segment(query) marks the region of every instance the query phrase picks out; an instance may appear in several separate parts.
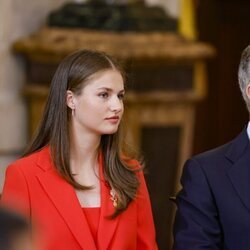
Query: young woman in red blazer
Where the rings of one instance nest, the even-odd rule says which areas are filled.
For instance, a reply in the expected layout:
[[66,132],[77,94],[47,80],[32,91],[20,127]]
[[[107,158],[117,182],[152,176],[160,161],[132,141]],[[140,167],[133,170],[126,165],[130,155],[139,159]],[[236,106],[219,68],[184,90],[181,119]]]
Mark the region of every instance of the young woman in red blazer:
[[41,239],[41,249],[48,250],[108,250],[156,250],[155,232],[149,196],[140,164],[128,157],[121,145],[120,132],[120,123],[123,114],[124,82],[124,74],[117,62],[105,53],[95,51],[81,50],[69,55],[60,63],[52,81],[50,91],[41,124],[34,139],[23,157],[12,164],[8,167],[2,196],[2,202],[10,206],[18,208],[33,220]]

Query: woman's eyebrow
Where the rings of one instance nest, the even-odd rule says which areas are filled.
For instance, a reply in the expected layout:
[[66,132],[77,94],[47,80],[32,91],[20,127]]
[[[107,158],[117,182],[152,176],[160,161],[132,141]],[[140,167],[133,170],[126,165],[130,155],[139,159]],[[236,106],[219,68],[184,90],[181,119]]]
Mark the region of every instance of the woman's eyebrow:
[[112,89],[107,87],[100,87],[97,89],[104,89],[102,90],[112,91]]
[[[105,90],[110,92],[114,90],[113,89],[106,87],[99,87],[98,90]],[[122,89],[117,92],[125,92],[125,89]]]

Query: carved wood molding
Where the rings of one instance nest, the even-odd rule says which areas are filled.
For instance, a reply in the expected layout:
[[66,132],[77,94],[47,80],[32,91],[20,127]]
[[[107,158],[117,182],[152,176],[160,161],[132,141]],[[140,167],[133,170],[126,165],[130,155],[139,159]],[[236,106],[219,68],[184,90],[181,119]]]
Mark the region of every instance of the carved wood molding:
[[168,32],[146,32],[148,33],[125,32],[121,33],[117,32],[98,31],[83,29],[50,28],[46,27],[39,31],[14,43],[13,48],[15,52],[21,53],[33,60],[43,62],[57,62],[71,52],[78,49],[92,49],[104,51],[118,58],[125,60],[131,59],[140,61],[147,60],[182,61],[193,61],[213,57],[215,54],[215,50],[210,45],[199,42],[189,41],[177,34]]

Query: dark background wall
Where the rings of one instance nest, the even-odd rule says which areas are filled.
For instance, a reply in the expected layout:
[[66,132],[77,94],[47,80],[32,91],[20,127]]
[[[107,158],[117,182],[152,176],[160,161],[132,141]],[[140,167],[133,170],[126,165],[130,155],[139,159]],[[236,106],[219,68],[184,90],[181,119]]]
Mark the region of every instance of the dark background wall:
[[209,80],[208,95],[206,99],[197,106],[197,114],[193,152],[195,154],[219,145],[224,143],[230,140],[240,132],[244,127],[248,120],[248,114],[238,86],[237,73],[241,52],[250,42],[250,0],[200,0],[196,9],[197,17],[197,23],[199,34],[199,40],[208,42],[216,48],[217,52],[217,56],[212,60],[208,62],[208,76]]

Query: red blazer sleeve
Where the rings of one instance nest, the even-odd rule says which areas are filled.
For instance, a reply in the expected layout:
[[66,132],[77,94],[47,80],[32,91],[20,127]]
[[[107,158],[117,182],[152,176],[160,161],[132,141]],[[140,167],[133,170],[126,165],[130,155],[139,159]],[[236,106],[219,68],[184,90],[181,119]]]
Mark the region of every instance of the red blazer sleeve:
[[142,170],[141,172],[140,170],[139,175],[140,186],[138,191],[137,202],[138,210],[137,208],[138,213],[138,217],[137,242],[137,250],[157,250],[158,248],[156,243],[154,222],[152,213],[151,204],[146,184]]
[[24,175],[22,171],[18,165],[13,164],[8,167],[6,171],[5,178],[1,200],[1,204],[2,204],[11,208],[12,209],[17,210],[17,212],[20,212],[27,216],[31,215],[30,214],[30,206],[28,186]]

